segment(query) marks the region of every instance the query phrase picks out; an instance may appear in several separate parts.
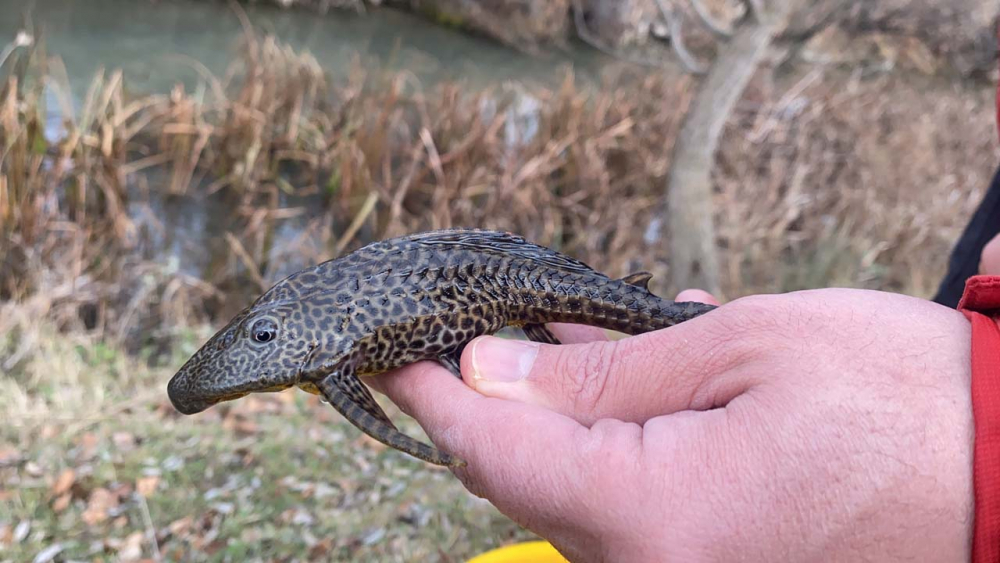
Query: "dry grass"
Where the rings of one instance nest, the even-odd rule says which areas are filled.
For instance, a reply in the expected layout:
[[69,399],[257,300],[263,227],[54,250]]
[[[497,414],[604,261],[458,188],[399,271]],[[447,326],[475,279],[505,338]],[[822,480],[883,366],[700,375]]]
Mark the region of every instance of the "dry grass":
[[901,292],[924,297],[932,295],[945,272],[948,254],[990,181],[997,164],[994,113],[994,86],[978,83],[958,84],[917,75],[888,74],[862,78],[859,74],[825,73],[818,69],[786,77],[758,76],[741,111],[730,127],[720,152],[717,175],[720,192],[720,236],[728,269],[727,290],[733,295],[839,285]]
[[[39,51],[15,61],[2,91],[0,139],[6,148],[0,168],[2,235],[0,297],[21,303],[41,294],[49,305],[45,312],[66,323],[75,316],[59,312],[87,310],[86,326],[119,335],[132,332],[121,325],[141,289],[139,317],[151,313],[165,322],[204,320],[207,300],[218,299],[226,289],[250,282],[260,290],[274,279],[271,242],[274,226],[299,212],[281,207],[281,193],[322,194],[325,208],[311,211],[298,252],[301,261],[316,261],[355,247],[364,241],[419,229],[464,225],[505,228],[587,258],[624,254],[634,237],[635,218],[648,222],[669,162],[669,149],[681,112],[661,112],[663,102],[682,109],[688,101],[689,83],[660,77],[633,79],[631,88],[593,95],[580,90],[568,74],[562,89],[529,91],[516,87],[469,94],[453,83],[426,92],[411,76],[364,73],[359,65],[345,83],[332,84],[309,53],[296,53],[269,37],[262,39],[248,32],[243,56],[221,80],[206,75],[205,87],[190,95],[178,87],[168,96],[128,97],[120,72],[97,75],[78,116],[66,104],[64,132],[56,141],[44,137],[43,85],[60,86],[58,64]],[[205,280],[183,279],[162,272],[162,265],[136,262],[137,228],[125,209],[145,168],[155,167],[170,179],[157,185],[164,198],[224,193],[240,217],[224,267]],[[155,288],[135,288],[137,272],[156,278]],[[74,289],[53,298],[53,290],[70,279]]]
[[[203,72],[204,84],[192,93],[179,86],[167,96],[130,96],[120,71],[98,73],[77,112],[64,94],[68,89],[60,61],[46,56],[43,43],[9,52],[0,98],[0,300],[65,329],[86,329],[135,351],[182,328],[227,316],[293,266],[318,262],[371,240],[418,230],[462,225],[507,229],[570,253],[614,275],[650,268],[662,285],[670,262],[655,228],[673,141],[693,88],[687,79],[661,75],[610,77],[602,88],[581,89],[569,74],[557,90],[512,85],[474,93],[450,83],[426,90],[409,74],[388,75],[356,65],[347,80],[332,82],[309,52],[296,52],[269,36],[257,36],[248,26],[240,56],[222,78]],[[982,83],[952,84],[921,76],[881,74],[865,77],[817,67],[759,73],[728,129],[717,167],[720,236],[728,296],[830,285],[852,285],[929,295],[941,275],[946,255],[993,169],[991,86]],[[225,246],[202,276],[185,275],[168,263],[145,260],[136,252],[144,238],[127,209],[138,198],[202,198],[223,197],[234,211]],[[56,92],[64,120],[57,138],[46,138],[46,87]],[[274,232],[285,220],[304,217],[301,236],[276,248]],[[289,196],[311,198],[306,205],[285,203]]]
[[[560,249],[614,275],[650,268],[662,285],[669,262],[655,228],[674,138],[692,91],[689,80],[660,75],[610,77],[603,87],[583,90],[568,73],[560,89],[510,86],[472,93],[453,83],[425,90],[411,74],[388,75],[356,65],[348,80],[333,82],[308,52],[295,52],[272,37],[260,37],[248,28],[240,57],[221,78],[204,73],[203,85],[192,93],[178,86],[169,96],[130,96],[120,71],[98,73],[77,112],[59,95],[64,122],[58,138],[45,138],[45,88],[68,92],[60,61],[45,56],[43,43],[11,52],[0,98],[0,301],[49,320],[61,329],[85,329],[135,351],[186,326],[224,318],[294,265],[317,262],[377,239],[412,231],[460,225],[507,229]],[[938,281],[949,248],[993,169],[991,86],[977,83],[955,85],[914,75],[863,75],[818,67],[759,73],[727,131],[717,170],[720,236],[728,296],[829,285],[853,285],[928,295]],[[182,274],[172,265],[143,259],[136,251],[143,238],[127,208],[141,193],[160,198],[224,197],[234,211],[225,246],[202,277]],[[277,248],[274,233],[284,220],[305,218],[300,237]],[[289,196],[312,197],[308,207],[285,203]]]

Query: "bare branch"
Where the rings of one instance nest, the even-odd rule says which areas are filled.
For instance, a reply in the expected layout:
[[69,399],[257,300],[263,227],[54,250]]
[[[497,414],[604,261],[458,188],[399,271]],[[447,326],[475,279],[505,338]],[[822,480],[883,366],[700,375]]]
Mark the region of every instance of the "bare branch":
[[[701,0],[689,0],[692,7],[704,26],[712,33],[718,37],[725,39],[731,38],[733,34],[731,27],[724,24],[715,19],[710,12],[704,5]],[[658,0],[660,3],[664,0]]]
[[708,71],[708,67],[697,61],[684,44],[683,33],[683,27],[679,16],[665,4],[665,0],[656,0],[657,6],[669,28],[671,46],[678,58],[689,72],[700,75],[704,74]]

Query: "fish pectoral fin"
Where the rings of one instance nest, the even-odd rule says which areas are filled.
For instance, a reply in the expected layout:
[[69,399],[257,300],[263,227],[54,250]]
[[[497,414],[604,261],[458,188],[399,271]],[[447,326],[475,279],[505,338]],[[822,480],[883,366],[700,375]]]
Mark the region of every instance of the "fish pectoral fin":
[[648,291],[649,289],[649,283],[653,275],[648,272],[637,272],[621,278],[621,281],[629,285],[639,287]]
[[[377,420],[395,430],[395,426],[374,398],[370,391],[353,372],[349,373],[343,371],[339,371],[332,374],[322,381],[326,382],[335,377],[334,382],[337,392],[345,396],[346,400]],[[317,386],[322,394],[333,404],[322,384]]]
[[335,371],[319,382],[317,386],[329,403],[356,427],[381,443],[409,454],[417,458],[437,465],[458,467],[466,465],[464,461],[414,439],[398,431],[372,397],[369,391],[357,378],[353,371]]
[[529,340],[536,342],[548,344],[562,344],[559,340],[545,325],[539,324],[526,324],[521,328]]
[[438,361],[456,377],[462,380],[461,367],[461,357],[464,349],[464,345],[455,351],[438,356]]

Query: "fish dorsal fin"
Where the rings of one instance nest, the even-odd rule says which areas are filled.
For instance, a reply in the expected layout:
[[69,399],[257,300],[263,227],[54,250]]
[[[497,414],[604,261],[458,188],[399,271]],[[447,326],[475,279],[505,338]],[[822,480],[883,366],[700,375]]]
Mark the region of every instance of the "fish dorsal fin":
[[620,281],[624,282],[624,283],[644,289],[648,291],[649,289],[648,285],[653,275],[648,272],[637,272],[624,277]]
[[412,235],[403,239],[420,244],[438,246],[448,246],[482,252],[493,252],[502,253],[537,262],[553,268],[568,272],[596,275],[600,274],[582,262],[545,247],[530,242],[515,234],[503,232],[467,229],[448,229]]

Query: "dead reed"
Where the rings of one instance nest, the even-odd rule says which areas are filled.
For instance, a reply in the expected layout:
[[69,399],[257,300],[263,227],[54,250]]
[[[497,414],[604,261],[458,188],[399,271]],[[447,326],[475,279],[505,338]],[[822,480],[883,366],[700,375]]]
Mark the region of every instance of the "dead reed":
[[[240,56],[222,78],[204,73],[204,87],[189,93],[179,85],[168,95],[130,96],[120,71],[96,75],[78,113],[63,96],[62,127],[55,139],[46,137],[44,87],[68,92],[59,61],[45,56],[43,45],[13,53],[5,64],[0,104],[0,307],[34,307],[32,317],[54,318],[62,328],[83,327],[138,348],[177,327],[227,315],[279,277],[288,264],[316,263],[374,239],[424,229],[463,225],[512,230],[575,255],[612,274],[651,268],[662,281],[668,262],[653,228],[669,165],[670,148],[692,91],[689,81],[660,75],[616,76],[597,89],[580,88],[569,73],[557,90],[512,85],[473,93],[454,83],[425,89],[409,74],[388,75],[356,64],[347,80],[332,81],[311,55],[248,31]],[[807,67],[789,77],[762,70],[730,125],[717,167],[720,235],[728,296],[837,284],[926,293],[933,289],[948,250],[991,170],[989,121],[975,113],[989,111],[989,86],[928,84],[914,90],[906,78],[889,75],[862,79],[835,70]],[[235,218],[215,267],[197,276],[179,274],[171,265],[144,259],[135,251],[143,236],[128,211],[139,186],[166,198],[228,197]],[[307,219],[294,243],[276,248],[274,229],[293,216]],[[286,195],[319,197],[320,206],[306,209],[282,203]],[[163,180],[150,184],[147,173],[154,168]]]

